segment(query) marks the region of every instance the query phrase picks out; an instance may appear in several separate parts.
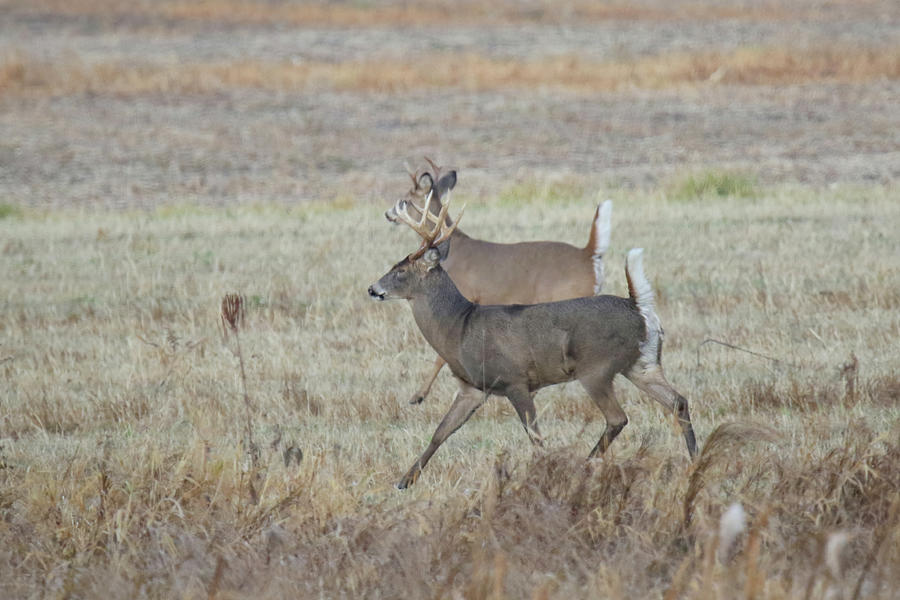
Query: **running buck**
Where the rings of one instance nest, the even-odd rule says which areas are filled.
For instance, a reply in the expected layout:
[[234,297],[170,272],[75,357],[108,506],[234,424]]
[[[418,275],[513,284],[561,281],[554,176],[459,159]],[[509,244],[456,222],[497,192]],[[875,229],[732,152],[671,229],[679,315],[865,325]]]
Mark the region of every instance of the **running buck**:
[[429,445],[398,484],[401,489],[413,484],[438,447],[474,413],[491,393],[508,397],[533,444],[542,443],[532,396],[543,387],[577,379],[606,417],[606,428],[589,456],[604,452],[628,420],[614,396],[613,378],[620,373],[677,416],[691,458],[698,452],[686,400],[666,381],[661,364],[662,329],[654,308],[653,291],[642,269],[642,249],[630,250],[625,266],[630,298],[605,295],[529,305],[479,305],[466,300],[441,264],[440,245],[452,236],[459,219],[451,226],[446,218],[450,203],[442,203],[437,217],[422,209],[413,217],[406,202],[399,203],[395,216],[418,232],[423,239],[419,249],[400,262],[367,290],[371,297],[378,300],[408,299],[416,322],[428,342],[447,363],[460,385],[450,408],[435,431]]
[[[575,298],[599,294],[604,282],[603,258],[609,246],[612,202],[607,200],[597,207],[586,247],[577,247],[561,242],[543,241],[502,244],[472,238],[455,228],[440,248],[442,267],[450,276],[463,296],[477,304],[530,304]],[[401,222],[398,213],[401,202],[416,220],[421,218],[421,207],[427,206],[435,220],[445,197],[447,202],[457,180],[456,169],[442,169],[426,157],[428,165],[411,174],[413,186],[406,196],[385,213],[387,219],[396,224]],[[439,355],[427,380],[412,396],[409,404],[417,404],[424,401],[445,362]],[[447,246],[452,246],[452,252],[448,252]],[[452,225],[446,216],[448,226]]]

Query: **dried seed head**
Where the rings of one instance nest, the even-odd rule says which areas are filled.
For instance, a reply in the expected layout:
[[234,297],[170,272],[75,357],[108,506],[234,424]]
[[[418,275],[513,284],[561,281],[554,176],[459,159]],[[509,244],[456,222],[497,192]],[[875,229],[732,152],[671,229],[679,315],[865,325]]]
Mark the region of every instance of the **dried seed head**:
[[292,462],[296,462],[297,465],[300,465],[303,459],[303,453],[301,449],[292,443],[290,446],[283,451],[283,459],[285,467],[289,467]]
[[245,300],[243,296],[239,294],[227,294],[222,298],[221,311],[221,317],[224,325],[229,328],[235,333],[239,330],[243,323],[245,314]]
[[721,515],[719,526],[719,547],[718,552],[720,561],[727,562],[730,557],[738,537],[745,530],[745,511],[740,503],[734,503]]
[[837,531],[829,535],[826,542],[824,553],[825,563],[832,577],[836,580],[841,580],[843,569],[842,553],[848,542],[850,537],[848,533],[844,531]]

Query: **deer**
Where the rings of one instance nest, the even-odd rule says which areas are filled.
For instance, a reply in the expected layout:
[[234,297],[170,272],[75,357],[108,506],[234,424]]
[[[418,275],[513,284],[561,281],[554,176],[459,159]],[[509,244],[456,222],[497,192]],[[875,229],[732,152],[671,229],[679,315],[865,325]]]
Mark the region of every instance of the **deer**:
[[[610,243],[612,202],[607,200],[598,205],[594,215],[587,244],[581,247],[554,241],[535,241],[503,244],[473,238],[454,228],[442,249],[442,268],[447,271],[462,294],[472,302],[480,304],[530,304],[568,299],[599,294],[604,284],[604,258]],[[410,174],[414,186],[405,194],[406,206],[419,216],[416,201],[434,215],[438,215],[441,199],[448,198],[457,181],[457,169],[441,168],[426,156],[427,165]],[[444,359],[438,356],[426,381],[412,395],[409,404],[420,404],[425,400],[445,363]],[[388,221],[398,225],[400,221],[396,204],[384,214]],[[448,255],[446,247],[451,243],[454,251]]]
[[643,249],[631,249],[627,255],[625,269],[629,298],[600,295],[537,304],[483,305],[467,300],[443,266],[441,246],[456,232],[464,207],[453,224],[448,224],[449,199],[441,203],[439,213],[433,216],[424,203],[411,213],[409,201],[399,200],[395,208],[396,217],[422,236],[421,245],[368,288],[368,295],[375,300],[407,299],[415,321],[423,336],[449,367],[459,386],[450,406],[424,451],[397,485],[402,489],[412,486],[441,444],[464,424],[491,394],[504,396],[510,401],[533,445],[543,445],[533,398],[538,390],[551,385],[577,380],[606,418],[606,427],[588,458],[604,453],[629,420],[614,395],[613,380],[619,373],[677,417],[691,460],[697,456],[697,445],[686,399],[666,380],[661,363],[663,330],[655,309],[654,292],[643,270]]

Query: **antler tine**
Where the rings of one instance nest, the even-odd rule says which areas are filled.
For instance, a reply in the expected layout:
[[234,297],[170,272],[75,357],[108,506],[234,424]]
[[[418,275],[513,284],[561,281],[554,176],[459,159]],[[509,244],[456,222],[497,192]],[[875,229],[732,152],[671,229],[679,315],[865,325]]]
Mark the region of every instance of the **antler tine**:
[[[393,210],[394,214],[398,215],[402,213],[409,215],[408,210],[407,206],[412,205],[416,210],[420,212],[420,216],[418,220],[414,219],[410,216],[409,217],[411,221],[407,223],[412,226],[414,222],[419,226],[423,225],[426,219],[437,224],[438,219],[430,210],[430,203],[435,190],[431,189],[425,199],[421,207],[411,199],[401,199],[396,202]],[[412,175],[414,183],[416,182],[416,176]]]
[[428,209],[430,202],[431,193],[429,195],[426,204],[426,210],[423,214],[423,222],[427,219],[434,223],[434,228],[427,230],[427,236],[424,237],[424,243],[426,247],[433,246],[434,239],[436,238],[444,226],[446,216],[449,210],[449,203],[444,203],[439,199],[441,205],[441,209],[438,216],[435,218]]
[[[441,202],[441,211],[434,222],[435,226],[430,231],[426,230],[418,230],[423,239],[422,244],[414,253],[409,256],[410,260],[414,260],[420,257],[429,249],[437,246],[450,238],[450,237],[457,227],[460,219],[465,211],[466,205],[463,206],[455,222],[451,225],[447,227],[446,220],[449,209],[449,200],[445,203]],[[429,216],[434,220],[434,215]]]
[[442,221],[441,230],[441,234],[439,238],[431,243],[431,246],[437,246],[450,238],[452,234],[456,229],[465,211],[467,204],[463,204],[463,205],[453,224],[448,227]]
[[433,168],[436,173],[435,172],[436,177],[437,175],[441,170],[439,166],[430,158],[428,156],[424,156],[424,160],[429,163],[429,165]]
[[[427,228],[426,224],[429,219],[429,212],[427,208],[433,193],[429,193],[425,200],[425,206],[421,208],[406,200],[399,200],[396,206],[396,211],[398,218],[407,224],[415,231],[424,237],[432,234]],[[412,204],[416,209],[420,211],[420,218],[418,221],[410,215],[408,209],[408,204]]]
[[438,231],[442,230],[445,225],[447,215],[449,211],[449,196],[447,202],[440,199],[439,200],[441,207],[439,214],[435,222],[436,226],[433,232],[436,235]]

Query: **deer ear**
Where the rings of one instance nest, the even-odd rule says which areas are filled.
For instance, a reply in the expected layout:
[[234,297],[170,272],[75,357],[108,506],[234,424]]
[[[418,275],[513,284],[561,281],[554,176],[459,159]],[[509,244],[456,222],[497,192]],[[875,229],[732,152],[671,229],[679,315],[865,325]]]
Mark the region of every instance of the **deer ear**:
[[433,179],[430,173],[426,172],[420,175],[417,182],[417,185],[420,190],[424,192],[430,192],[433,186]]
[[447,239],[436,246],[435,248],[439,251],[440,259],[442,261],[446,260],[449,254],[450,248],[450,239]]
[[428,271],[432,270],[439,264],[441,256],[440,255],[440,251],[436,248],[431,248],[426,251],[422,258],[425,264]]
[[456,170],[451,170],[441,176],[437,183],[437,191],[440,198],[448,191],[453,189],[457,181],[457,174]]

